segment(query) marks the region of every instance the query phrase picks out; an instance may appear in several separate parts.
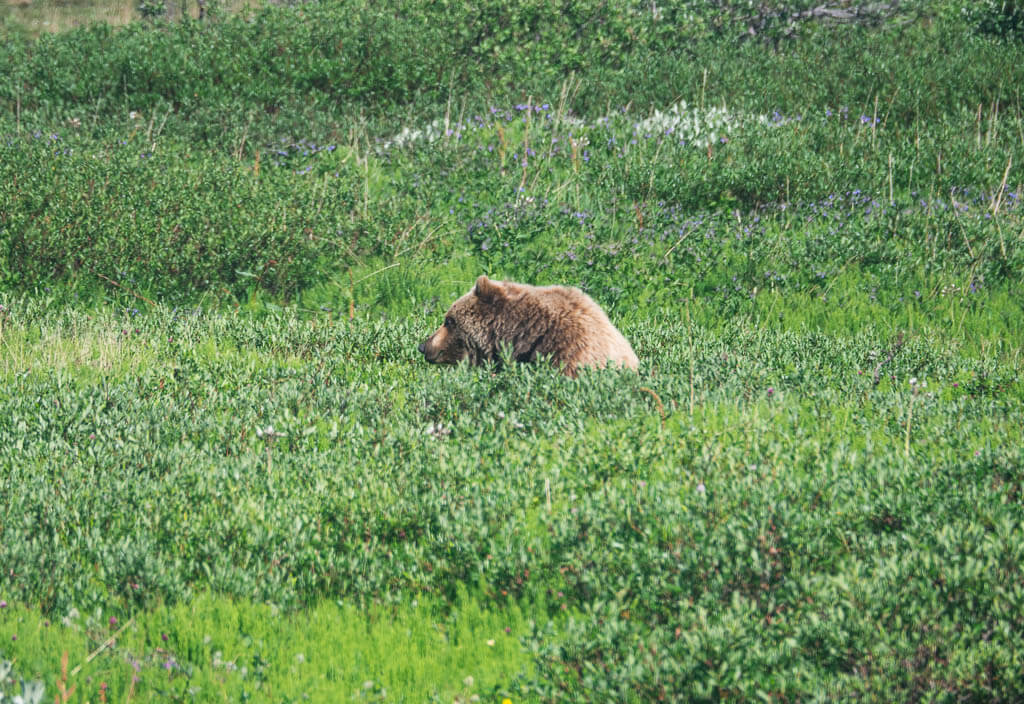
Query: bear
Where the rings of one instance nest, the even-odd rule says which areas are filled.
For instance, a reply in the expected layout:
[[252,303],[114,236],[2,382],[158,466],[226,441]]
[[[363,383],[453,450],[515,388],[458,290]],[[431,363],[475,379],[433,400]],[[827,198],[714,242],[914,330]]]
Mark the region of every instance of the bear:
[[611,322],[599,305],[578,288],[559,286],[536,286],[508,281],[491,280],[485,275],[480,275],[471,290],[453,303],[441,327],[417,347],[429,363],[456,364],[463,360],[475,365],[501,361],[502,348],[506,347],[516,362],[533,362],[541,358],[547,359],[568,376],[575,377],[579,369],[585,367],[604,368],[609,362],[636,371],[640,363],[629,342]]

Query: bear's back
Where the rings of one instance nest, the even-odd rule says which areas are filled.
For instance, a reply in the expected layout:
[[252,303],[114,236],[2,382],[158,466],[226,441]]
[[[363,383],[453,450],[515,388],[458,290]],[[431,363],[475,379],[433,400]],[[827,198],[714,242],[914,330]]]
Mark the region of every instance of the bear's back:
[[523,284],[514,284],[523,289],[523,301],[534,300],[548,312],[554,322],[538,351],[565,365],[570,374],[580,367],[605,367],[609,361],[636,371],[639,361],[630,344],[622,334],[611,322],[604,310],[588,295],[577,288],[557,285],[549,286],[531,286]]

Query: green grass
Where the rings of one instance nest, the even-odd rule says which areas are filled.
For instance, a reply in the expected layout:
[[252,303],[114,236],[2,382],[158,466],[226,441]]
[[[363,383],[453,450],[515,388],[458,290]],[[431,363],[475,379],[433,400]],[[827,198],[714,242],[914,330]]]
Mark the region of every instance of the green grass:
[[54,620],[18,606],[7,606],[0,618],[0,638],[17,649],[17,670],[23,677],[44,680],[48,692],[75,687],[78,701],[106,697],[107,702],[139,699],[168,701],[275,700],[451,701],[454,696],[501,695],[508,681],[529,671],[529,661],[517,640],[530,629],[517,606],[485,611],[464,595],[454,609],[422,596],[401,603],[363,606],[352,603],[323,603],[302,612],[286,613],[271,605],[202,594],[187,604],[161,605],[136,612],[125,622],[100,611],[82,614],[76,610]]
[[[779,682],[721,674],[721,686],[799,692],[801,677],[844,693],[880,687],[877,696],[914,683],[842,675],[848,644],[873,645],[857,657],[900,660],[922,647],[952,648],[969,663],[921,672],[969,691],[986,660],[968,640],[921,639],[907,628],[1018,628],[1019,596],[1014,590],[935,591],[935,579],[971,580],[1008,570],[1000,582],[1015,580],[1022,403],[1018,356],[965,355],[949,338],[907,333],[902,343],[867,325],[854,336],[764,329],[745,318],[715,332],[665,323],[624,325],[645,365],[640,374],[593,373],[573,382],[543,368],[516,368],[494,376],[485,370],[431,368],[416,359],[413,346],[430,321],[317,323],[286,313],[257,319],[230,313],[154,313],[136,316],[127,348],[152,351],[144,366],[96,376],[85,362],[9,374],[3,412],[12,441],[0,451],[8,476],[9,515],[33,518],[7,527],[5,562],[23,566],[7,585],[7,599],[33,602],[54,618],[72,608],[151,621],[153,603],[194,603],[197,588],[275,605],[315,620],[323,595],[387,604],[408,594],[503,614],[510,597],[540,625],[564,608],[584,614],[559,636],[518,632],[538,649],[538,670],[557,682],[562,662],[588,661],[612,625],[671,649],[673,659],[699,667],[712,654],[728,663],[737,629],[776,655],[742,662],[753,672],[789,671]],[[67,308],[48,312],[21,302],[32,327],[8,323],[4,339],[36,339],[35,355],[67,355],[52,329],[69,327]],[[614,692],[581,678],[573,686],[580,696],[625,696],[626,691],[658,692],[650,653],[642,676],[613,669]],[[680,598],[712,629],[684,647],[674,632]],[[538,695],[527,670],[511,667],[486,685]],[[96,311],[83,340],[125,330],[123,320]],[[859,595],[841,612],[819,611],[836,600],[836,579]],[[881,641],[875,629],[895,607],[903,614]],[[676,681],[684,689],[717,679],[711,672]],[[442,656],[431,653],[423,668],[452,673]],[[932,599],[957,596],[938,610],[914,596],[922,590]],[[59,650],[52,650],[36,669],[54,674]],[[764,631],[762,622],[784,612],[783,625]],[[641,621],[613,619],[613,613],[634,613]]]
[[[803,23],[740,42],[746,3],[728,3],[717,16],[702,3],[540,5],[528,2],[402,7],[345,0],[214,16],[212,21],[86,27],[33,40],[5,24],[0,52],[0,566],[0,660],[14,660],[0,693],[20,692],[20,678],[44,681],[47,702],[65,679],[76,701],[196,700],[605,701],[1017,700],[1021,697],[1024,396],[1024,274],[1022,50],[993,7],[963,15],[948,2],[923,3],[874,28]],[[592,372],[568,380],[549,367],[436,368],[415,350],[480,273],[534,283],[577,284],[602,304],[639,354],[640,373]]]

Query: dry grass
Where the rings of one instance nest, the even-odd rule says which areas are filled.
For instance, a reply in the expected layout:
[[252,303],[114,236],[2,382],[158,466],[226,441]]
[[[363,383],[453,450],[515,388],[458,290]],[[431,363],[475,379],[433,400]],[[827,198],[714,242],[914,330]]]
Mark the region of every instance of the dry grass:
[[0,333],[0,379],[9,381],[17,376],[44,370],[67,372],[91,372],[104,376],[115,376],[140,370],[154,362],[156,354],[152,347],[132,339],[132,331],[106,322],[99,324],[84,317],[65,327],[49,327],[40,331],[31,331],[18,325],[6,325]]
[[[5,20],[23,28],[30,36],[38,36],[44,33],[56,33],[99,22],[117,26],[122,26],[140,18],[138,11],[139,0],[0,0],[0,20]],[[167,0],[169,18],[178,19],[185,13],[194,18],[198,18],[198,4],[193,0]],[[229,11],[234,12],[259,5],[258,0],[228,0],[220,4]]]

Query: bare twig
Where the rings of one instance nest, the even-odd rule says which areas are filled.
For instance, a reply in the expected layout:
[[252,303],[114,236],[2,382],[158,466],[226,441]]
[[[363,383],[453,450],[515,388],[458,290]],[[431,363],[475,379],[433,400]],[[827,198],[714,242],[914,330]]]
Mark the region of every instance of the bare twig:
[[904,337],[902,331],[890,349],[887,357],[881,362],[877,366],[874,373],[872,381],[872,386],[876,388],[880,380],[881,372],[884,366],[893,360],[895,356],[904,344]]
[[991,209],[993,215],[997,215],[1001,205],[1003,194],[1005,193],[1008,176],[1012,165],[1012,154],[1008,159],[1008,160],[1000,185],[997,190],[996,194],[994,194]]
[[638,387],[638,390],[646,393],[652,396],[657,406],[658,411],[661,418],[661,423],[664,428],[665,418],[666,420],[666,414],[661,400],[657,393],[647,387]]
[[362,282],[387,270],[401,265],[403,262],[396,262],[384,267],[364,276],[359,279],[354,281],[353,286]]
[[134,291],[125,287],[101,273],[94,271],[93,272],[96,276],[116,287],[149,304],[154,307],[157,307],[157,303]]
[[91,653],[87,656],[85,660],[77,666],[69,673],[72,678],[87,664],[97,657],[101,652],[116,642],[119,635],[130,625],[134,622],[134,616],[127,621],[112,635]]

